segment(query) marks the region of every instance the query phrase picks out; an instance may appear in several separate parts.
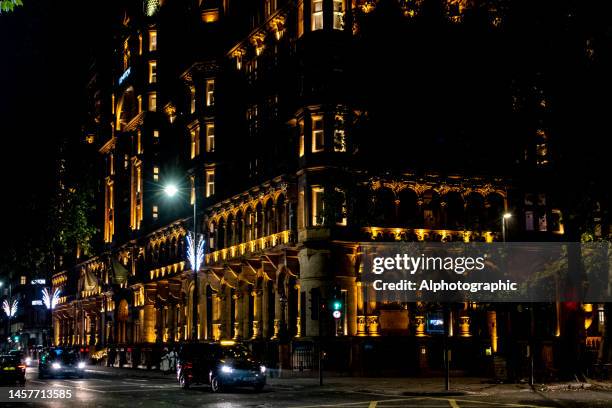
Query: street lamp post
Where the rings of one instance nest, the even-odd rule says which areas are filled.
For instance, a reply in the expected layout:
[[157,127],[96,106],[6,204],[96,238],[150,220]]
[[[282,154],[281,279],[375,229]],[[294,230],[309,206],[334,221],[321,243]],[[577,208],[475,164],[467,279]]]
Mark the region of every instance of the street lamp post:
[[[53,310],[59,301],[60,289],[56,288],[52,293],[47,287],[42,290],[42,300],[50,315],[50,327],[51,325],[50,335],[47,336],[47,343],[52,343],[46,345],[53,345],[54,335],[53,314]],[[50,337],[51,341],[48,341]]]
[[[192,318],[192,340],[198,340],[198,308],[199,296],[198,273],[204,259],[204,240],[198,240],[197,229],[197,195],[195,193],[193,203],[193,239],[188,239],[188,259],[191,265],[193,272],[194,288]],[[165,186],[164,191],[168,197],[173,197],[178,193],[178,189],[175,185],[172,184]]]
[[502,215],[502,241],[505,242],[506,242],[506,221],[512,217],[512,214],[507,212]]

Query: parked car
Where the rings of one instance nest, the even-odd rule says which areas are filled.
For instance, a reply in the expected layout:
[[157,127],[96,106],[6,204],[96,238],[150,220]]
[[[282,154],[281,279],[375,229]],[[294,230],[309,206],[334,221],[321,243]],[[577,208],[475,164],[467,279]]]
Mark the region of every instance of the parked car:
[[26,371],[26,366],[21,360],[20,356],[16,355],[0,355],[0,382],[13,384],[18,383],[23,386],[26,381],[25,375]]
[[39,359],[39,378],[49,377],[70,376],[76,376],[80,378],[84,377],[85,362],[81,360],[78,351],[68,348],[54,347],[42,352]]
[[178,353],[177,368],[177,379],[181,387],[186,389],[195,384],[206,384],[210,386],[212,392],[221,392],[225,387],[238,386],[252,386],[256,391],[260,391],[264,388],[266,381],[266,367],[260,362],[255,359],[244,345],[233,341],[222,341],[220,342],[194,343],[183,344]]

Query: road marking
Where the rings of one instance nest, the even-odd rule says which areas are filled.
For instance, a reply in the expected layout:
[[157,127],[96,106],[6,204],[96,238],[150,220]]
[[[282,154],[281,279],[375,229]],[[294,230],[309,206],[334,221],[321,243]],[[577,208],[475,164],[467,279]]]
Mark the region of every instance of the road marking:
[[[492,405],[503,407],[532,408],[554,408],[550,406],[535,405],[527,404],[503,403],[500,402],[482,401],[466,399],[455,399],[454,401],[477,404],[487,405],[491,406]],[[439,400],[449,400],[446,398],[434,397],[430,397],[430,399]]]
[[[294,406],[290,408],[312,408],[335,407],[346,407],[362,405],[368,404],[368,401],[361,401],[357,402],[346,403],[326,404],[310,405],[302,406]],[[412,401],[427,399],[423,397],[412,397],[410,398],[402,398],[390,399],[374,401],[370,401],[369,404],[375,403],[375,404]],[[373,405],[378,408],[380,408],[376,405]]]
[[448,399],[448,402],[451,408],[460,408],[455,399]]
[[377,401],[371,401],[369,404],[368,408],[376,408],[377,404]]

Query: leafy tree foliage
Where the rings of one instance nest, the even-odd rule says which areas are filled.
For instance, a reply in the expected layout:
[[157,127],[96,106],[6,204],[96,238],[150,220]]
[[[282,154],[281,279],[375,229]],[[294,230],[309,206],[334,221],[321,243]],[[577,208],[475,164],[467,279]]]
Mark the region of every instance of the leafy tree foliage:
[[23,4],[22,0],[0,0],[0,14],[10,12],[12,12],[16,7],[23,6]]

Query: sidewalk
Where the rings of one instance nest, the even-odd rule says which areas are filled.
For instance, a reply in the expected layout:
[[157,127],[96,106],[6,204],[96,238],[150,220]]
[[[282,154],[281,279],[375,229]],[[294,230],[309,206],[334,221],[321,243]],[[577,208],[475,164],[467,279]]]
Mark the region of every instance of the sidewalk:
[[[403,396],[422,395],[491,395],[503,393],[532,392],[531,386],[524,384],[499,384],[493,383],[487,378],[463,377],[451,378],[451,391],[444,391],[444,379],[440,377],[424,378],[396,378],[347,377],[325,376],[323,389],[329,391],[367,393]],[[135,377],[166,380],[170,382],[176,382],[176,377],[172,374],[165,375],[158,371],[152,371],[141,369],[119,368],[100,366],[91,366],[85,371],[96,374],[123,377]],[[313,388],[319,388],[319,378],[268,378],[267,382],[270,387],[279,389],[302,390]]]

